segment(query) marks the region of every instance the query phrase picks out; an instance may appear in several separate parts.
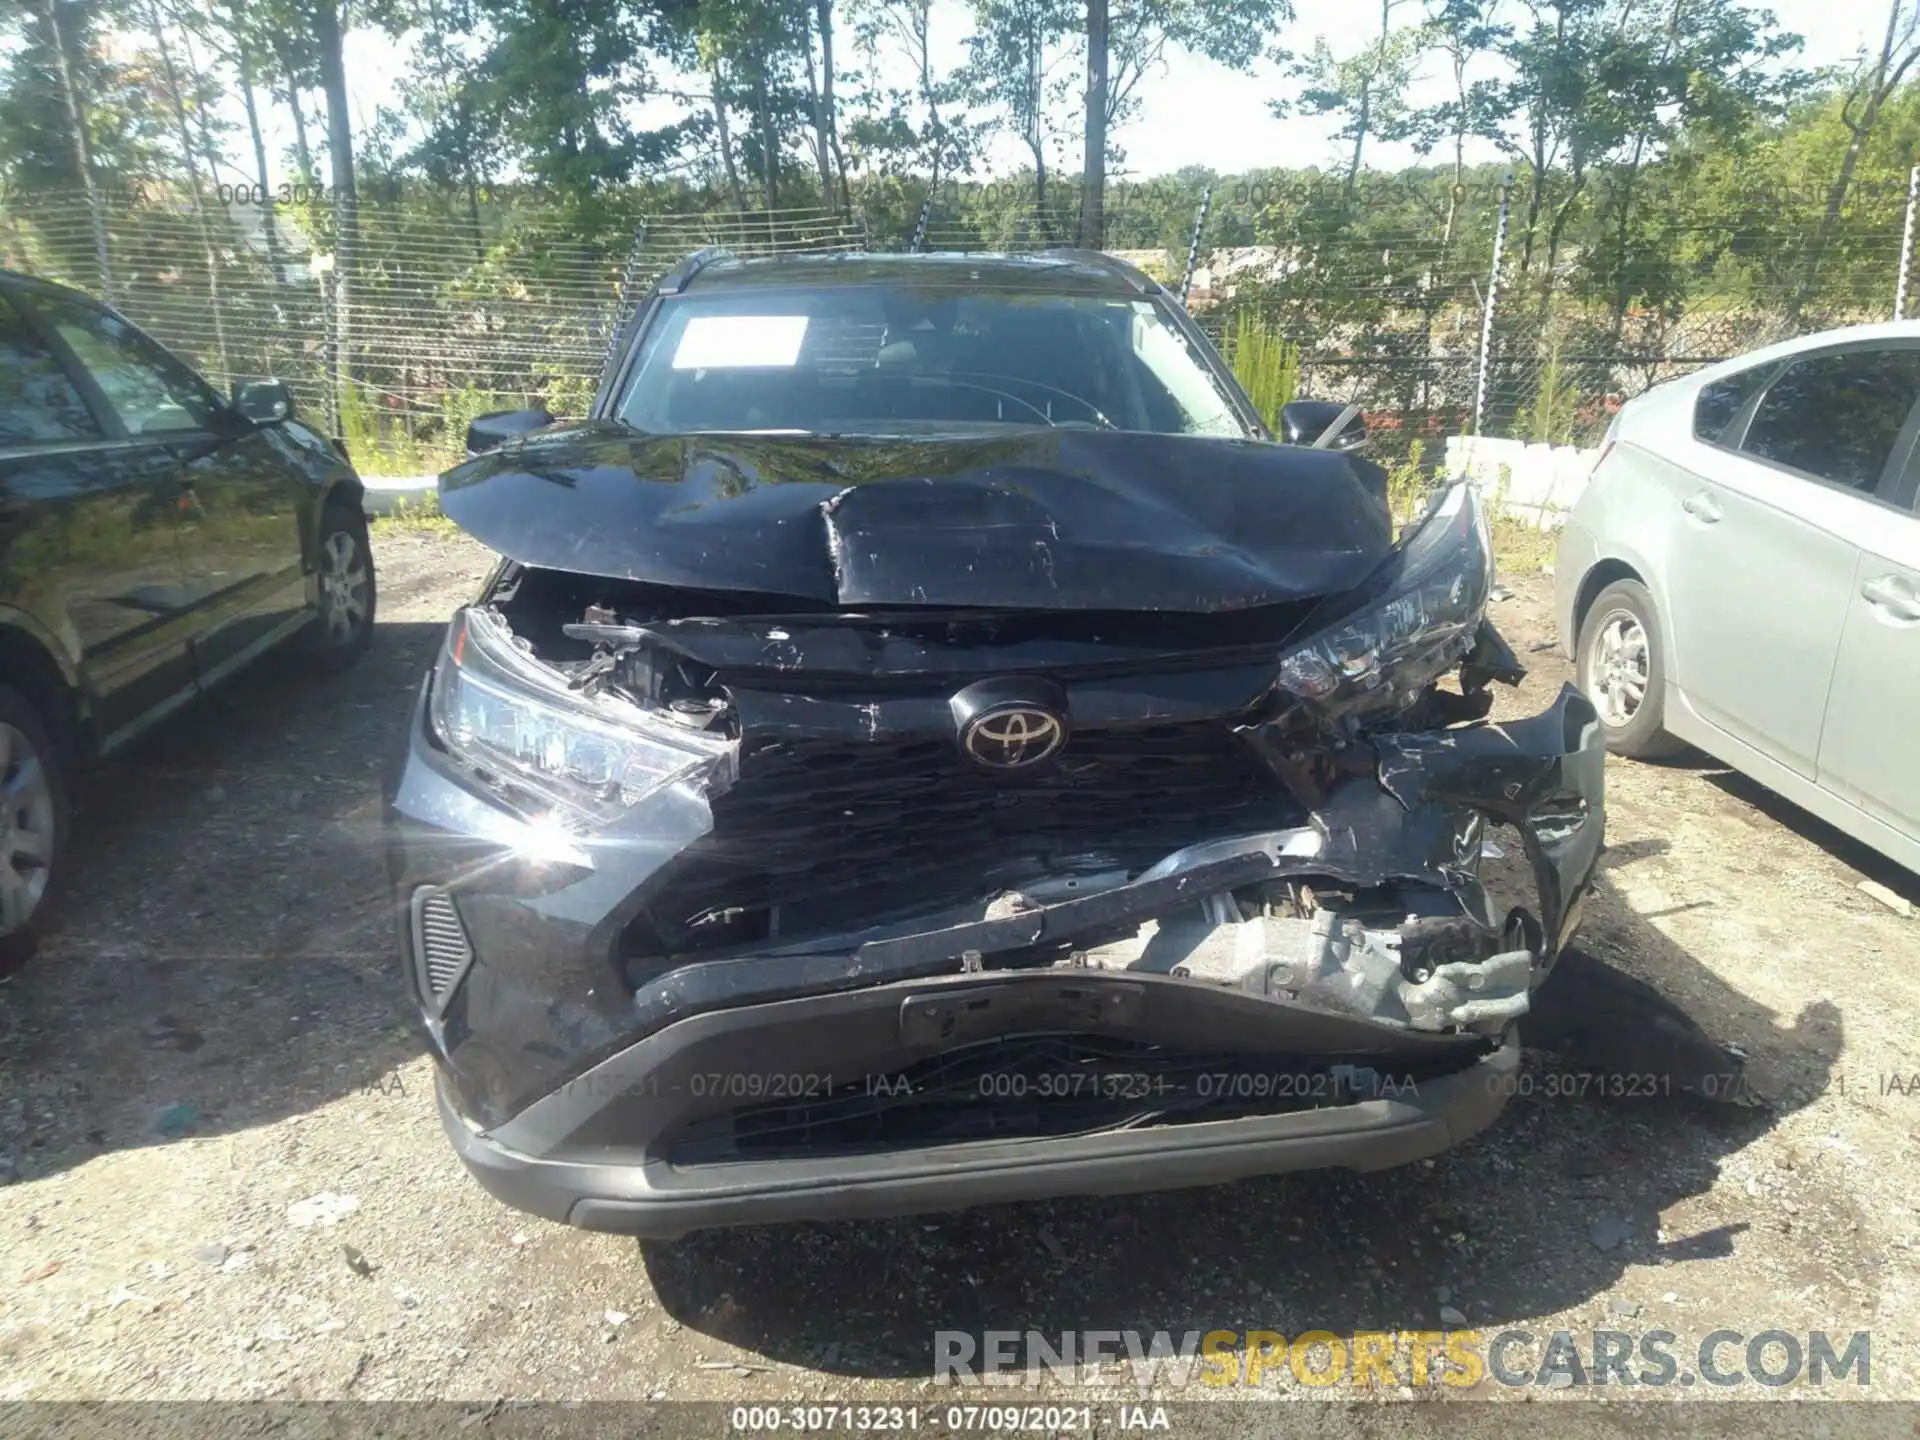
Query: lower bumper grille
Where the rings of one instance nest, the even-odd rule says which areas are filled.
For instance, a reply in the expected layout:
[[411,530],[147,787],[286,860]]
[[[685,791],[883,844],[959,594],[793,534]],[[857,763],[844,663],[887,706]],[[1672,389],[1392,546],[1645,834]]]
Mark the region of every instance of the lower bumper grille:
[[1331,1062],[1183,1053],[1139,1042],[1083,1035],[1043,1034],[999,1038],[959,1048],[892,1074],[867,1076],[816,1095],[747,1105],[690,1123],[665,1148],[671,1163],[686,1165],[868,1153],[968,1142],[1066,1137],[1119,1128],[1277,1114],[1351,1103],[1413,1079]]
[[1059,756],[1026,774],[989,772],[967,763],[950,740],[863,744],[769,741],[743,750],[737,783],[714,801],[714,829],[656,876],[628,942],[629,956],[658,956],[817,933],[959,903],[1040,875],[1145,864],[1189,843],[1300,822],[1297,808],[1244,743],[1219,721],[1123,731],[1077,731]]
[[414,892],[413,903],[414,950],[423,997],[443,1008],[454,988],[473,962],[473,952],[464,927],[449,895],[442,889],[423,887]]

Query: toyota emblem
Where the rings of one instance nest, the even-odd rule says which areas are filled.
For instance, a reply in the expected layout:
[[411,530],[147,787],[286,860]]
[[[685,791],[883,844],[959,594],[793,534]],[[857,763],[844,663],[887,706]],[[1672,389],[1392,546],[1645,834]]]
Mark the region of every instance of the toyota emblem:
[[1067,731],[1062,719],[1049,711],[1022,705],[1009,705],[983,711],[967,722],[960,735],[962,749],[973,761],[989,769],[1008,770],[1036,764],[1054,755],[1065,742]]

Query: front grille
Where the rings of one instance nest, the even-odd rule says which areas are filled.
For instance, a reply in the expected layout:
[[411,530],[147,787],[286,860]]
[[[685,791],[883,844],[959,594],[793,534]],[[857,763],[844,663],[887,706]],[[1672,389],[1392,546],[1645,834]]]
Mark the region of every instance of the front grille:
[[1041,875],[1145,865],[1189,843],[1298,823],[1297,808],[1225,721],[1130,730],[1076,731],[1058,756],[1025,772],[990,772],[968,762],[950,739],[871,743],[766,741],[743,748],[737,782],[713,801],[714,829],[671,862],[650,885],[626,948],[634,958],[673,955],[778,937],[798,938],[958,904]]
[[746,1105],[689,1123],[668,1141],[664,1151],[672,1164],[687,1165],[869,1153],[969,1142],[1064,1137],[1143,1125],[1213,1121],[1254,1114],[1279,1114],[1372,1098],[1399,1079],[1347,1064],[1173,1051],[1141,1042],[1075,1034],[1040,1034],[997,1038],[952,1050],[897,1072],[866,1076],[814,1094]]
[[458,913],[446,892],[435,887],[423,887],[414,893],[414,942],[423,995],[442,1006],[473,961],[472,949]]

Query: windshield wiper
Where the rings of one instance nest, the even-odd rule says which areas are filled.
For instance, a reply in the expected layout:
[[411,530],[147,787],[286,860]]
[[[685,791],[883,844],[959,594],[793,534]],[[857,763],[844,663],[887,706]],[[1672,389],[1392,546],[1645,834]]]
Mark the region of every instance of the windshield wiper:
[[[947,373],[954,376],[1028,387],[1061,397],[1085,409],[1100,428],[1117,429],[1121,428],[1090,401],[1065,389],[1024,377],[982,372],[953,371]],[[1042,412],[1048,423],[1056,426],[1064,422],[1055,421],[1049,410]],[[1020,401],[1039,412],[1039,407],[1031,406],[1030,402]]]

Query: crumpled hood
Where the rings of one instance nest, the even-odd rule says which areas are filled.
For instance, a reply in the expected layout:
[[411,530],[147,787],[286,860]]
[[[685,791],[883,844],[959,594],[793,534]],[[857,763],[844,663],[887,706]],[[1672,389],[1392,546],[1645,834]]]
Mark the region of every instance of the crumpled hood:
[[885,439],[722,434],[652,437],[606,421],[545,430],[452,469],[439,482],[443,512],[489,548],[526,565],[678,587],[762,593],[838,605],[1212,612],[1269,605],[1351,589],[1375,569],[1391,546],[1391,520],[1357,461],[1337,453],[1242,440],[1059,429],[977,438]]

